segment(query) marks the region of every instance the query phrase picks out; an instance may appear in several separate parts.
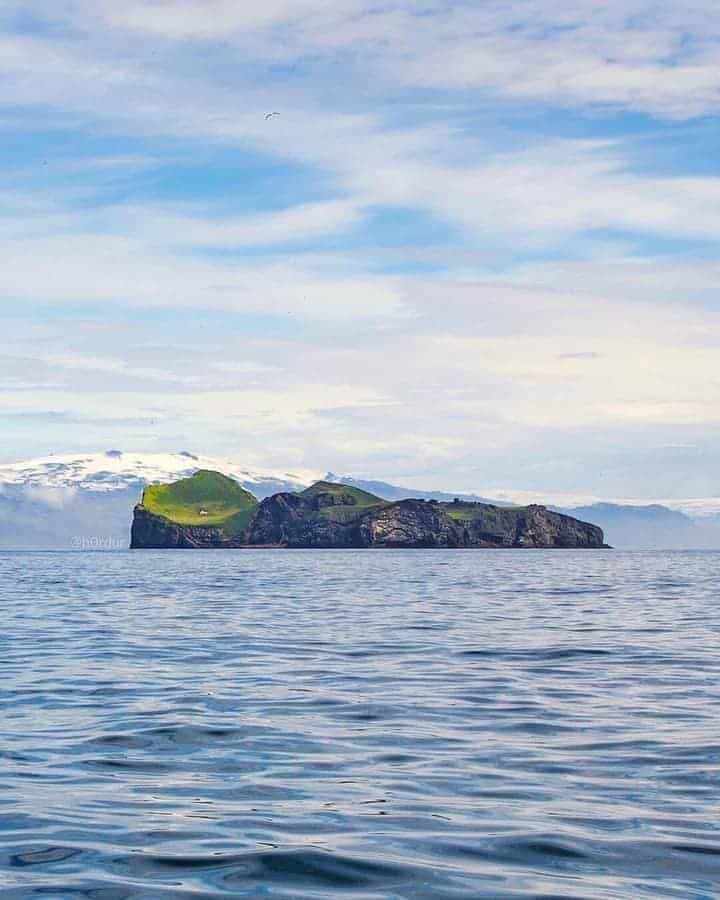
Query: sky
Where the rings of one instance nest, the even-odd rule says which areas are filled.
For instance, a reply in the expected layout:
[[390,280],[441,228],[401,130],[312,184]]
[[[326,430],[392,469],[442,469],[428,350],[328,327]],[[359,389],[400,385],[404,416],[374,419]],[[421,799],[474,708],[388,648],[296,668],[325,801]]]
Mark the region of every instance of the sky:
[[263,0],[5,0],[0,7],[0,328],[0,460],[111,448],[147,452],[188,450],[268,467],[317,469],[453,490],[515,489],[650,498],[717,496],[720,443],[720,147],[720,19],[712,0],[504,0]]

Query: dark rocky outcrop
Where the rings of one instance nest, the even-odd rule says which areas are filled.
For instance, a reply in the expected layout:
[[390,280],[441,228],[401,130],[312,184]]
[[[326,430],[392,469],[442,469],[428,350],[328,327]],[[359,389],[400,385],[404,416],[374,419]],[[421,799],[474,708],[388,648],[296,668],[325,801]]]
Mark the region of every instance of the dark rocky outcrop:
[[180,524],[173,522],[167,518],[150,512],[141,505],[135,507],[131,533],[130,549],[197,549],[230,548],[243,546],[244,542],[237,536],[228,536],[221,527]]
[[359,511],[357,515],[335,519],[318,515],[316,505],[295,494],[280,494],[262,501],[248,531],[247,544],[295,547],[367,547],[428,548],[432,547],[585,548],[601,548],[605,546],[601,528],[549,510],[542,506],[532,506],[520,509],[502,508],[484,504],[442,504],[419,500],[406,500],[378,505]]
[[371,511],[362,518],[358,530],[363,546],[394,547],[452,547],[463,546],[459,530],[445,512],[440,504],[411,499],[399,501]]
[[[261,503],[247,531],[247,544],[251,546],[280,546],[300,548],[305,547],[354,547],[352,528],[339,521],[320,515],[319,511],[323,505],[323,494],[309,500],[301,495],[292,493],[281,493],[268,498]],[[325,507],[331,507],[333,503],[325,502]]]
[[329,548],[600,548],[605,546],[602,530],[596,526],[537,505],[520,508],[499,507],[489,504],[454,501],[450,503],[412,499],[388,502],[352,487],[319,483],[301,493],[279,493],[265,499],[258,505],[242,530],[231,531],[218,525],[180,524],[150,511],[141,504],[135,510],[131,546],[137,548],[222,548],[245,547]]

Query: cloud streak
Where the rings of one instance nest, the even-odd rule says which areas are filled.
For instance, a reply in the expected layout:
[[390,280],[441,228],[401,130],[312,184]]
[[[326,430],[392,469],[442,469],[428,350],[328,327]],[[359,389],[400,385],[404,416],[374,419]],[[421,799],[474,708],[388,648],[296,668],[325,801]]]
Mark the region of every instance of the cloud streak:
[[[674,471],[666,460],[648,465],[651,448],[693,444],[720,448],[717,296],[720,176],[708,159],[705,117],[716,116],[720,99],[720,25],[709,1],[691,0],[678,10],[656,0],[473,2],[370,3],[365,0],[273,0],[251,7],[228,0],[68,1],[54,5],[26,0],[4,4],[0,19],[4,80],[0,93],[0,232],[2,321],[12,340],[12,356],[0,362],[3,384],[0,411],[19,453],[45,433],[46,451],[107,443],[151,449],[190,445],[209,452],[243,454],[273,466],[303,465],[469,488],[526,478],[522,487],[600,491],[581,460],[594,459],[612,496],[633,477],[653,495],[672,493],[648,481]],[[711,493],[713,472],[706,464],[671,490]],[[625,474],[611,461],[619,454],[631,461]]]
[[[343,59],[352,75],[368,71],[384,86],[396,87],[397,83],[441,89],[483,91],[487,96],[579,106],[594,105],[633,109],[674,118],[685,118],[717,111],[720,95],[717,16],[709,0],[693,0],[674,8],[657,0],[612,0],[601,5],[593,0],[579,0],[571,6],[561,0],[523,0],[511,4],[496,2],[478,3],[425,0],[411,5],[397,0],[379,7],[365,0],[275,0],[250,7],[225,0],[172,0],[150,3],[134,0],[121,4],[83,0],[61,4],[54,12],[36,0],[8,6],[5,17],[12,22],[12,9],[35,14],[40,21],[50,19],[55,29],[64,28],[65,47],[93,46],[116,57],[112,66],[93,67],[92,74],[104,74],[98,86],[128,87],[137,75],[116,58],[131,59],[133,54],[151,64],[160,44],[165,60],[177,47],[219,45],[228,56],[260,66],[270,63],[298,64],[309,58],[321,65]],[[41,54],[45,70],[64,66],[62,51],[56,47]],[[20,54],[8,53],[9,64],[27,74]],[[152,87],[151,75],[145,73],[146,85]],[[87,64],[79,73],[90,74]]]

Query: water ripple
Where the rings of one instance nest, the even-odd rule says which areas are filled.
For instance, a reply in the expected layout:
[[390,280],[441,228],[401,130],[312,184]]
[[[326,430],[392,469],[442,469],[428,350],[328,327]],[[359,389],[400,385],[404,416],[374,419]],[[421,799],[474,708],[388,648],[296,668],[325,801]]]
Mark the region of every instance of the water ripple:
[[1,554],[0,892],[3,898],[223,898],[458,898],[709,900],[720,896],[720,728],[717,711],[720,557],[719,553],[226,551],[201,553]]

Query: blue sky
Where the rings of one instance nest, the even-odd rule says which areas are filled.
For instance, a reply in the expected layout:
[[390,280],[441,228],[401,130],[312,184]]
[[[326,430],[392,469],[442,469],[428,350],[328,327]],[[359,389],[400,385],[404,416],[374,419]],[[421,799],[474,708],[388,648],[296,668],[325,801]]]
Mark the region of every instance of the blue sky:
[[658,0],[373,3],[366,0],[271,0],[259,5],[227,0],[62,0],[56,3],[6,0],[0,11],[0,161],[1,322],[6,343],[0,355],[0,459],[118,447],[141,451],[192,449],[265,466],[317,468],[452,489],[520,489],[633,497],[716,496],[720,429],[718,361],[720,23],[710,0],[690,0],[674,11]]

